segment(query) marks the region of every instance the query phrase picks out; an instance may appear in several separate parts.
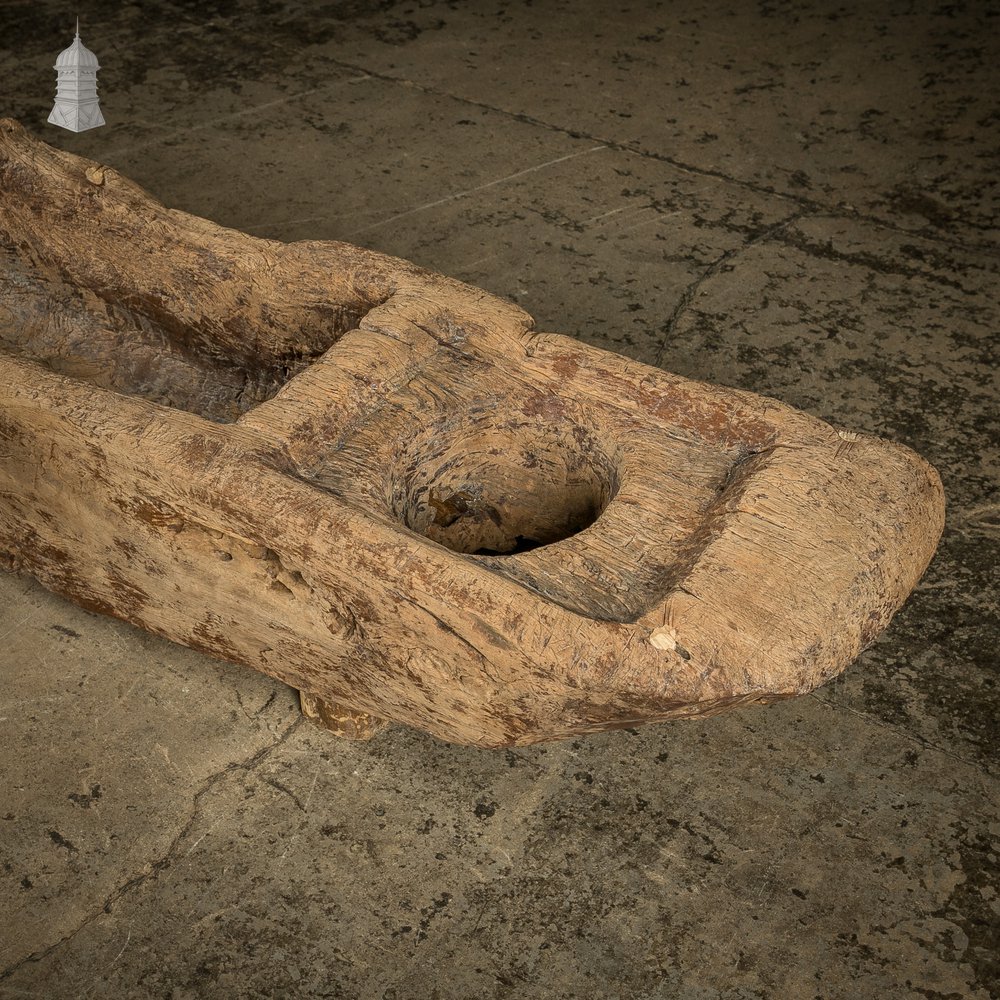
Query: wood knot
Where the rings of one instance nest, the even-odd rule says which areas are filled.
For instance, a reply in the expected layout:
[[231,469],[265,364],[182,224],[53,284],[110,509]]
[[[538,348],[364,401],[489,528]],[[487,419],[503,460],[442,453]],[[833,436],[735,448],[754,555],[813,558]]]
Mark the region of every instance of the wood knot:
[[665,625],[654,630],[649,637],[650,644],[656,648],[664,651],[675,652],[684,660],[690,659],[691,653],[679,643],[675,629]]
[[105,181],[105,173],[107,168],[103,165],[98,164],[86,169],[85,176],[88,181],[96,186],[102,186]]

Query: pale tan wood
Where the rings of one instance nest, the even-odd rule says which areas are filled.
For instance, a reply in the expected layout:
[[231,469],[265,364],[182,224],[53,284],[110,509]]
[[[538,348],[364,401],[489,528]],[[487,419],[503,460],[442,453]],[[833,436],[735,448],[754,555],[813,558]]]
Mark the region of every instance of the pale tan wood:
[[943,494],[935,470],[905,447],[832,427],[769,398],[693,382],[534,328],[517,306],[408,263],[340,243],[283,244],[251,237],[164,207],[111,169],[50,148],[7,120],[0,124],[2,285],[0,289],[0,557],[81,605],[277,677],[301,690],[310,711],[362,736],[385,719],[415,725],[447,740],[487,746],[527,743],[618,726],[703,714],[807,692],[842,671],[886,626],[927,566],[943,526]]
[[300,694],[301,709],[304,716],[337,736],[357,741],[367,741],[388,727],[388,722],[364,712],[359,712],[339,703],[329,702],[303,690]]

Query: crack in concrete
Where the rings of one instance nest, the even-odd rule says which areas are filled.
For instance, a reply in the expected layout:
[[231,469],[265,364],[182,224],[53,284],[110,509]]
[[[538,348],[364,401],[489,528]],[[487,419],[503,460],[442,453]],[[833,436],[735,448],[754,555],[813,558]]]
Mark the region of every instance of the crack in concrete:
[[[448,99],[578,139],[585,139],[614,150],[665,163],[684,173],[715,179],[763,195],[794,203],[799,206],[801,215],[812,214],[848,219],[891,231],[909,237],[992,258],[996,256],[996,248],[991,244],[982,245],[945,237],[937,233],[901,226],[842,204],[831,205],[797,194],[777,190],[755,181],[736,177],[714,168],[697,166],[670,156],[586,131],[559,125],[523,112],[517,112],[445,91],[402,77],[369,69],[356,64],[330,58],[330,64],[374,79],[397,84],[437,97]],[[962,220],[963,224],[973,228],[986,228],[969,220]]]
[[897,727],[868,712],[854,708],[848,705],[835,703],[830,696],[823,693],[822,688],[806,694],[811,698],[835,712],[843,711],[891,733],[896,736],[914,743],[927,750],[941,754],[974,770],[991,779],[997,776],[987,762],[969,759],[932,742],[914,731]]
[[683,292],[662,328],[662,335],[652,362],[653,366],[660,367],[669,338],[674,331],[681,316],[687,312],[703,284],[735,259],[754,247],[773,238],[786,228],[794,224],[806,215],[805,210],[790,215],[783,220],[755,232],[740,246],[726,251],[713,261]]
[[258,725],[262,723],[272,735],[277,737],[281,735],[270,723],[264,714],[277,698],[278,688],[273,689],[262,706],[253,712],[249,711],[243,701],[238,683],[234,688],[236,700],[242,713],[250,722]]
[[149,881],[157,879],[162,872],[170,867],[178,853],[179,846],[191,831],[201,812],[201,800],[215,785],[236,771],[252,772],[305,723],[304,717],[300,716],[283,731],[277,739],[256,751],[244,760],[230,762],[206,778],[193,796],[191,813],[162,856],[154,861],[147,863],[139,874],[132,876],[113,890],[105,899],[100,908],[84,917],[71,931],[50,945],[17,960],[7,968],[0,972],[1,983],[27,964],[41,962],[71,940],[103,914],[111,913],[114,905],[131,892]]
[[[878,274],[900,276],[955,290],[968,297],[975,297],[980,294],[978,290],[966,288],[959,280],[935,273],[930,269],[920,269],[864,251],[848,252],[835,249],[831,242],[823,243],[813,240],[801,232],[797,235],[784,233],[776,234],[781,245],[797,250],[810,257],[859,267]],[[825,215],[808,215],[811,220],[837,217]]]
[[372,230],[426,210],[443,205],[529,174],[580,156],[603,150],[605,146],[599,145],[586,150],[581,150],[539,163],[462,191],[419,205],[372,223],[348,234],[348,238],[353,239]]

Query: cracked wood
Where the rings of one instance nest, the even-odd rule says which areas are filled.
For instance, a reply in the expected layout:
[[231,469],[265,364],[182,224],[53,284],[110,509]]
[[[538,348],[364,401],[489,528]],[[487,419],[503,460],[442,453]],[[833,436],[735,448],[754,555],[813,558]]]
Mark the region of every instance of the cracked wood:
[[807,692],[842,671],[887,624],[927,566],[944,522],[940,481],[932,468],[904,447],[842,431],[765,397],[695,382],[544,332],[514,305],[414,265],[342,243],[263,241],[163,207],[115,171],[51,149],[8,120],[0,124],[0,174],[6,197],[0,228],[5,273],[0,308],[0,557],[83,606],[270,674],[301,690],[307,714],[359,736],[388,719],[417,726],[448,740],[486,746],[526,743],[643,722],[701,715]]

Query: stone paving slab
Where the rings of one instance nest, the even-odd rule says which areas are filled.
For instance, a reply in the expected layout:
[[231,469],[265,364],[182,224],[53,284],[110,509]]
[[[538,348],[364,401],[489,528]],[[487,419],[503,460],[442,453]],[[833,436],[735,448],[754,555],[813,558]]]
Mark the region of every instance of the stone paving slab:
[[[401,727],[367,745],[334,744],[311,725],[297,725],[263,751],[202,780],[175,836],[129,879],[80,908],[60,944],[38,960],[19,965],[0,988],[13,997],[44,982],[48,996],[195,997],[259,996],[460,997],[756,997],[959,996],[986,1000],[997,966],[989,935],[998,815],[997,782],[972,765],[812,697],[763,712],[738,714],[705,724],[653,727],[563,744],[490,754],[445,745]],[[87,842],[107,822],[94,808],[74,814],[79,854],[51,848],[49,865],[81,869]],[[99,808],[110,811],[134,798],[134,787],[107,785]],[[129,745],[113,735],[111,751]]]

